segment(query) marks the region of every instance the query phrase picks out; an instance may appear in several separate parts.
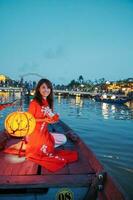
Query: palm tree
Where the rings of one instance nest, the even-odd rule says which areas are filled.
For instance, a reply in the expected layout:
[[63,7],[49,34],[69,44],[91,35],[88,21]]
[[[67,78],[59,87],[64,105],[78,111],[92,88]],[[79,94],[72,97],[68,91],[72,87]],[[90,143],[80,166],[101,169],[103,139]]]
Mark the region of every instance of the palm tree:
[[78,80],[81,85],[84,81],[84,79],[82,75],[80,75],[78,79]]

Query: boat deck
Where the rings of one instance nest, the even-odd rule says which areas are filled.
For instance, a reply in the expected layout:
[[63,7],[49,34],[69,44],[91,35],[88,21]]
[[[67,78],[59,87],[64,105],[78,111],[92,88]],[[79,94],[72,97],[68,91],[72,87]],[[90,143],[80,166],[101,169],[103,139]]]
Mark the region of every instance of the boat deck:
[[[78,187],[87,186],[91,183],[95,173],[94,169],[92,169],[91,165],[87,159],[88,158],[89,158],[89,153],[87,148],[86,147],[78,137],[76,138],[72,138],[71,131],[66,130],[62,130],[64,126],[59,126],[59,124],[56,124],[50,127],[51,131],[58,132],[62,132],[66,134],[67,138],[67,143],[59,147],[56,148],[61,149],[69,149],[78,151],[79,158],[77,162],[72,163],[68,164],[63,168],[60,170],[56,172],[52,172],[38,165],[31,161],[27,160],[23,157],[18,158],[20,157],[13,155],[3,153],[1,150],[0,155],[0,188],[6,188],[8,184],[8,188],[13,188],[14,186],[18,188],[22,188],[26,185],[28,185],[28,187],[54,187],[69,186]],[[11,138],[7,140],[6,147],[16,143],[21,139]]]
[[[25,159],[25,157],[19,157],[14,155],[8,154],[3,153],[2,149],[13,144],[17,143],[20,139],[9,137],[4,133],[0,133],[0,191],[5,193],[15,189],[15,190],[34,189],[63,188],[61,187],[78,188],[83,188],[81,187],[93,188],[89,190],[94,192],[94,188],[97,191],[95,184],[97,180],[97,174],[103,171],[103,167],[95,156],[92,152],[82,140],[79,136],[74,133],[73,130],[61,121],[50,126],[49,128],[51,132],[64,133],[67,137],[67,143],[57,148],[60,149],[69,149],[78,151],[78,161],[71,163],[67,164],[64,168],[54,173],[42,167],[31,161]],[[107,175],[106,179],[106,183],[104,187],[104,191],[100,192],[98,200],[123,200],[125,199],[119,189],[109,176]],[[90,193],[88,193],[85,199],[89,200],[93,198],[90,197]]]

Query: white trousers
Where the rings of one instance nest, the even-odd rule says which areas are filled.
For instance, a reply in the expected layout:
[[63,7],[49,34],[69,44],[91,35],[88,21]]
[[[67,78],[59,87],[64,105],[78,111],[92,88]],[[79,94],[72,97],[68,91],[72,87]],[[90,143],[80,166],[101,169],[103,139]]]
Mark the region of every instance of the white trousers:
[[64,144],[67,142],[67,138],[64,134],[56,133],[50,133],[53,135],[55,142],[55,148]]

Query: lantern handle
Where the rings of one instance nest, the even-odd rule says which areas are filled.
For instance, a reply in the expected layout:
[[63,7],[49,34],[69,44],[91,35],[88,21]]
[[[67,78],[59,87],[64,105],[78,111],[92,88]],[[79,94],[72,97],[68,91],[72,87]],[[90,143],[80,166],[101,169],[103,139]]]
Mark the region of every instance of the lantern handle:
[[18,111],[22,111],[23,110],[22,107],[22,99],[20,99],[20,104],[18,108]]
[[26,137],[22,138],[21,142],[22,142],[20,147],[18,155],[20,156],[18,157],[22,157],[21,152],[22,154],[23,149],[22,151],[22,148],[25,143],[26,146],[27,142]]
[[19,112],[20,111],[21,113],[22,109],[22,106],[19,106],[17,111]]

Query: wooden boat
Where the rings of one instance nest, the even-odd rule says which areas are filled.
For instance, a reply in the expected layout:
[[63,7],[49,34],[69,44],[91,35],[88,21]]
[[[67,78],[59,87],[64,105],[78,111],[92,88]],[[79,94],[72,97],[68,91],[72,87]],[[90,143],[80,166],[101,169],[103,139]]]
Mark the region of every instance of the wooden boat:
[[122,99],[124,98],[113,99],[109,98],[105,99],[101,99],[100,97],[95,97],[94,99],[96,100],[94,101],[106,103],[117,104],[121,105],[126,103],[130,101],[130,99],[128,98],[124,99],[126,98]]
[[0,110],[2,110],[6,108],[6,107],[13,106],[16,102],[17,100],[14,101],[5,103],[0,103]]
[[[69,164],[59,171],[55,173],[51,172],[32,162],[24,159],[23,162],[13,162],[13,155],[10,155],[10,160],[7,154],[3,153],[3,149],[7,146],[17,143],[21,139],[11,137],[7,135],[4,131],[0,133],[0,194],[4,195],[8,194],[21,193],[26,195],[32,191],[34,191],[34,194],[43,193],[43,199],[51,199],[45,196],[50,195],[48,191],[52,188],[57,188],[58,191],[61,188],[67,188],[71,190],[75,189],[79,190],[80,188],[82,189],[78,195],[72,199],[76,200],[81,199],[81,194],[84,200],[97,200],[95,199],[104,200],[122,200],[127,199],[116,182],[105,172],[103,167],[96,157],[93,153],[76,133],[62,121],[59,121],[58,123],[50,125],[49,129],[53,132],[58,132],[66,134],[67,138],[67,143],[57,148],[68,149],[74,149],[78,151],[79,155],[79,161]],[[58,197],[59,200],[64,198]],[[86,188],[85,193],[83,188]],[[22,158],[17,157],[21,160]]]

